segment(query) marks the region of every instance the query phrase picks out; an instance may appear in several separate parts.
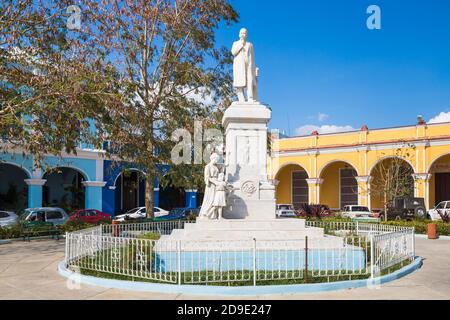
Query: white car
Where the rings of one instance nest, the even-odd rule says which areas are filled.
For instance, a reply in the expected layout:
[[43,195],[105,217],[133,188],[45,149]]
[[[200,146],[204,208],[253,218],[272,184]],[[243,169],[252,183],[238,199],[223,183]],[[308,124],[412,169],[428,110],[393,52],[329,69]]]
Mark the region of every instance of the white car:
[[441,220],[441,215],[440,217],[439,213],[443,214],[447,213],[450,217],[450,201],[442,201],[434,208],[429,210],[427,215],[427,219],[428,218],[432,220]]
[[159,217],[164,216],[169,214],[169,211],[163,209],[159,207],[154,207],[153,209],[154,215],[155,217]]
[[14,212],[8,211],[0,211],[0,227],[8,227],[12,226],[18,222],[18,217]]
[[297,217],[292,205],[288,204],[277,204],[276,207],[276,217],[279,218],[292,218]]
[[345,205],[343,209],[342,214],[344,217],[353,218],[351,219],[358,218],[373,218],[373,214],[368,208],[368,207],[356,205]]
[[[139,207],[132,209],[125,213],[120,215],[116,216],[115,220],[121,222],[125,221],[126,220],[131,220],[135,219],[144,218],[146,217],[146,207]],[[163,209],[158,207],[154,207],[154,215],[155,217],[159,217],[164,216],[169,214],[169,211]]]

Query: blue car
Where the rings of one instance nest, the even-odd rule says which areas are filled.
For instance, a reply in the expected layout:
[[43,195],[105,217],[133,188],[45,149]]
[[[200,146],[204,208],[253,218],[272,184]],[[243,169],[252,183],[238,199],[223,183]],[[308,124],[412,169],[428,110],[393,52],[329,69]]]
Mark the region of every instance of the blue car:
[[159,222],[160,221],[175,220],[186,219],[189,215],[193,215],[198,216],[198,214],[200,210],[197,208],[191,208],[183,207],[181,208],[175,208],[171,210],[170,211],[168,215],[162,216],[157,218]]

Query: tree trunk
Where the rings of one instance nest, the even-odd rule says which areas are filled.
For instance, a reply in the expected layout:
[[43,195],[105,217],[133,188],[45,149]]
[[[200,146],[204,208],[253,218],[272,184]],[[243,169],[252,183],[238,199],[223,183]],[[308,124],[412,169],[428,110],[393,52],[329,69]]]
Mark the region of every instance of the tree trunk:
[[151,168],[147,173],[146,179],[145,192],[145,200],[146,212],[147,218],[154,218],[154,214],[153,210],[154,204],[154,175],[152,169],[154,168]]

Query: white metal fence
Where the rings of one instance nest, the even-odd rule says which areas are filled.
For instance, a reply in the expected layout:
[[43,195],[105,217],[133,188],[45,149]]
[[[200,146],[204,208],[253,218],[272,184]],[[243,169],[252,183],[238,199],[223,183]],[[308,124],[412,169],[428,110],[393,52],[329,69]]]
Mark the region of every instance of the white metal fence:
[[175,229],[183,229],[185,224],[192,223],[192,221],[180,220],[175,220],[171,221],[150,222],[142,223],[127,223],[102,225],[102,231],[103,235],[109,235],[121,237],[137,238],[146,233],[156,233],[162,235],[168,235]]
[[323,227],[329,236],[322,238],[308,238],[284,241],[251,240],[241,241],[210,241],[206,242],[171,240],[162,239],[154,240],[139,238],[149,232],[154,232],[164,235],[179,227],[183,227],[185,222],[172,221],[136,224],[105,225],[66,234],[66,254],[65,261],[67,268],[76,267],[86,273],[97,274],[114,274],[129,278],[138,278],[148,281],[184,284],[205,284],[224,283],[259,284],[272,283],[277,280],[302,279],[306,282],[314,282],[321,278],[327,281],[376,276],[406,260],[412,260],[414,256],[414,229],[372,224],[308,222],[308,226]]

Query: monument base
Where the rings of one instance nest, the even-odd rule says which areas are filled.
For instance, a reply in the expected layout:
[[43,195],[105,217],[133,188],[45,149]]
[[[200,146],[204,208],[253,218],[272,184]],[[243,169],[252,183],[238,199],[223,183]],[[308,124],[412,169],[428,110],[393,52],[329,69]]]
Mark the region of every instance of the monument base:
[[158,242],[163,247],[171,247],[164,242],[181,241],[184,250],[202,250],[223,248],[232,249],[252,247],[252,240],[257,240],[260,246],[265,244],[273,248],[287,248],[298,249],[299,245],[303,245],[306,237],[312,240],[311,245],[322,248],[338,248],[344,246],[343,238],[324,235],[324,228],[306,227],[304,219],[297,219],[287,218],[285,219],[267,219],[263,220],[235,219],[208,220],[199,219],[195,223],[185,224],[184,229],[174,229],[170,235],[163,235]]

